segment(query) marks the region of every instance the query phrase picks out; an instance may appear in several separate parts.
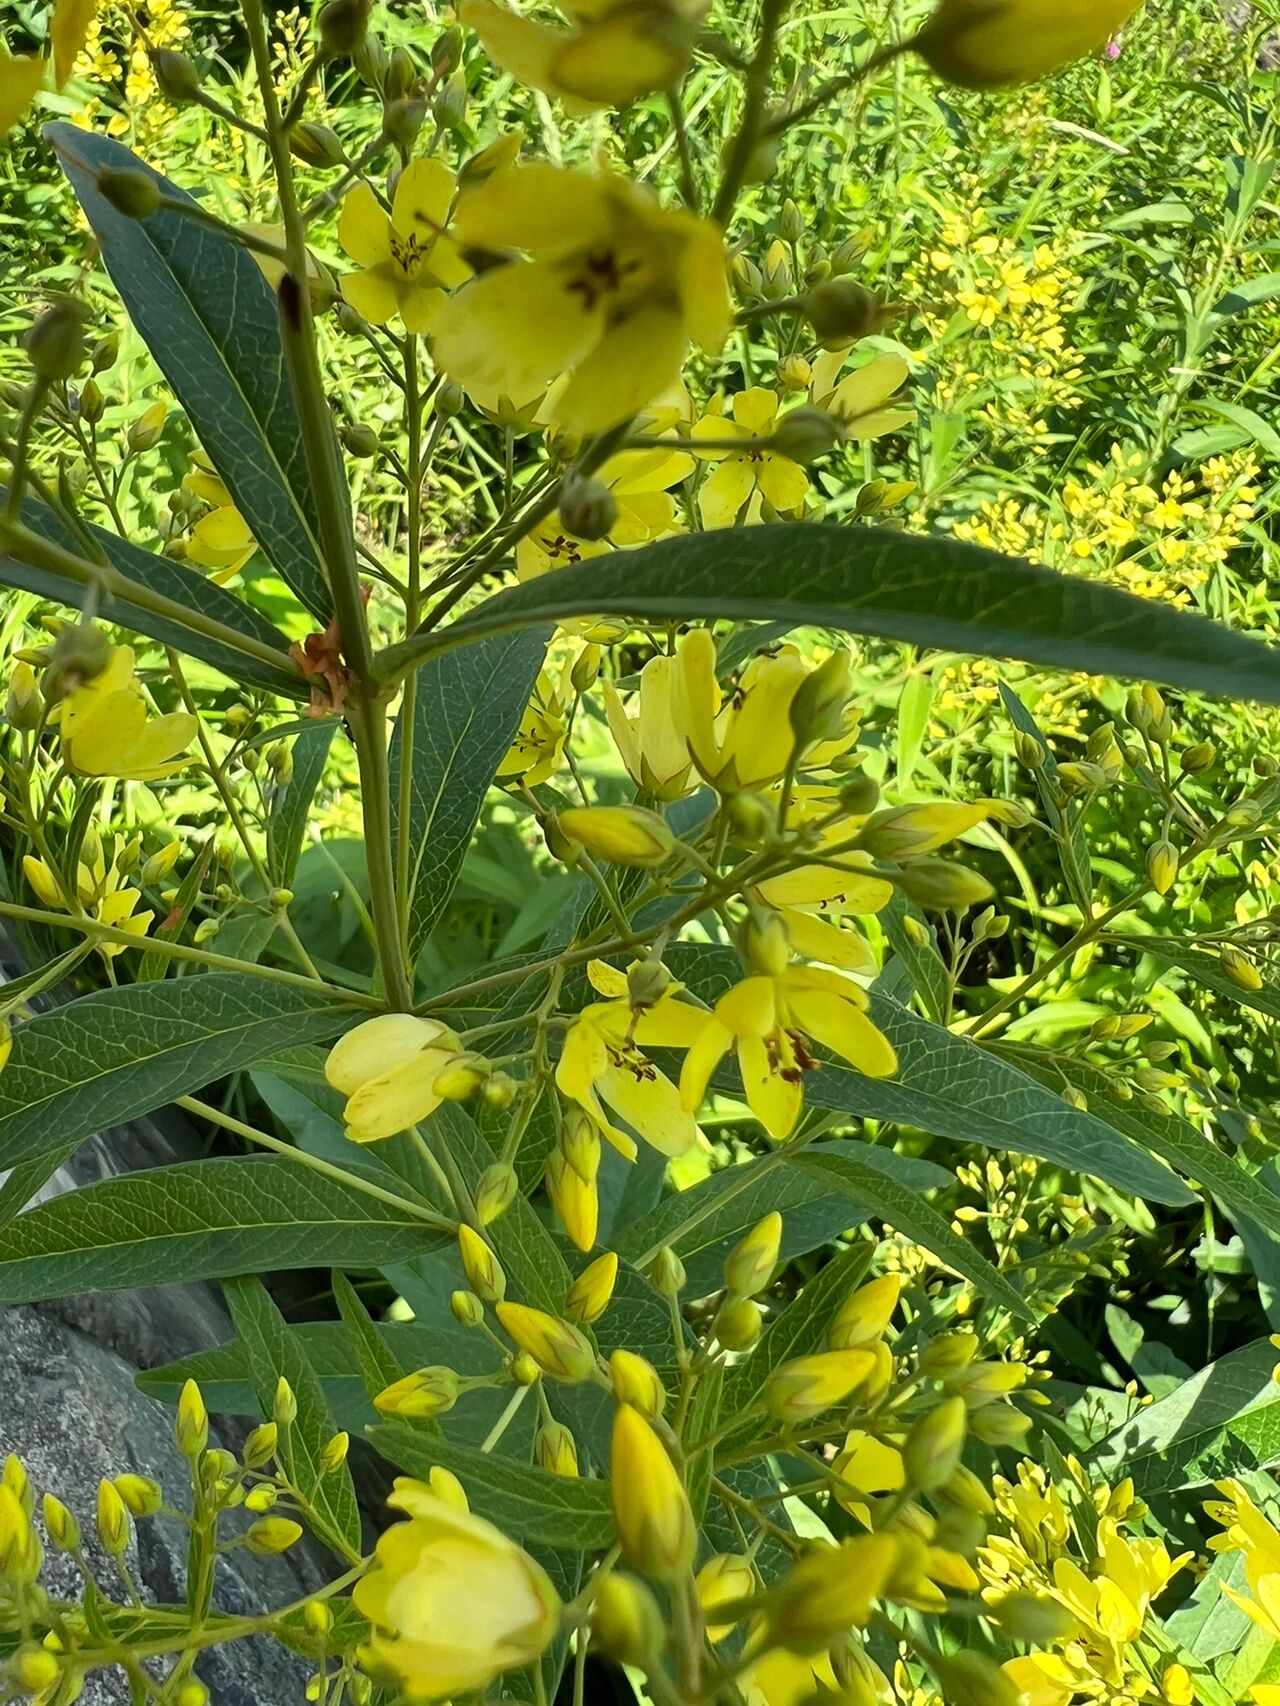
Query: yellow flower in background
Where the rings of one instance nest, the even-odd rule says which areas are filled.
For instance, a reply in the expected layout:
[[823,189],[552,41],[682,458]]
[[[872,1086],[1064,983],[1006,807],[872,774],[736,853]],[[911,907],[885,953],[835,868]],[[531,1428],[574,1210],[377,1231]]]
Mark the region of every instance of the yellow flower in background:
[[209,578],[218,584],[226,584],[238,573],[256,549],[256,542],[246,522],[234,503],[229,491],[203,452],[197,451],[191,454],[192,467],[183,479],[182,488],[209,506],[209,512],[197,521],[187,542],[186,554],[188,560],[211,570]]
[[640,672],[638,690],[625,705],[613,684],[603,679],[601,685],[610,732],[627,771],[640,788],[664,800],[673,800],[697,789],[701,780],[693,774],[688,745],[679,723],[677,711],[680,665],[677,655],[658,654],[648,660]]
[[1139,0],[1026,0],[943,0],[911,45],[941,77],[972,89],[1011,86],[1036,80],[1104,45],[1138,9]]
[[782,1647],[774,1647],[752,1662],[739,1679],[739,1686],[747,1706],[802,1706],[816,1698],[838,1694],[839,1686],[828,1652],[805,1656]]
[[395,1524],[378,1539],[375,1568],[352,1589],[352,1602],[373,1627],[367,1651],[374,1666],[394,1672],[407,1699],[432,1701],[483,1690],[502,1672],[531,1663],[548,1647],[560,1624],[561,1600],[541,1566],[497,1528],[416,1481],[398,1478],[387,1502],[407,1513],[409,1521]]
[[[677,653],[679,667],[673,691],[676,720],[694,763],[706,782],[721,792],[763,788],[778,780],[787,768],[795,743],[789,715],[792,699],[813,669],[796,647],[786,645],[773,654],[759,654],[750,661],[732,692],[723,695],[716,677],[717,664],[714,640],[706,629],[696,629],[681,640]],[[857,721],[850,716],[843,734],[812,746],[805,757],[807,766],[820,767],[852,746],[857,738]]]
[[692,1106],[683,1106],[679,1090],[644,1054],[645,1047],[688,1048],[711,1015],[685,1001],[671,987],[637,1015],[628,1003],[627,975],[599,960],[587,966],[591,985],[610,999],[584,1007],[567,1031],[556,1071],[556,1087],[585,1110],[602,1134],[630,1161],[638,1154],[634,1141],[611,1122],[606,1107],[629,1124],[644,1141],[667,1156],[681,1155],[698,1140]]
[[[69,79],[95,17],[98,0],[57,0],[49,24],[55,89],[61,91]],[[30,106],[43,83],[48,62],[34,54],[0,58],[0,138],[6,134]]]
[[44,81],[45,61],[37,56],[22,55],[0,59],[0,136],[6,135],[23,115],[34,100]]
[[463,387],[489,394],[499,387],[513,395],[532,393],[564,374],[567,378],[547,410],[553,423],[576,435],[595,433],[628,418],[674,383],[690,340],[713,352],[723,344],[731,320],[723,237],[715,226],[682,209],[663,210],[647,191],[613,174],[583,174],[540,163],[509,166],[460,196],[450,234],[465,248],[525,251],[529,258],[490,268],[441,306],[435,327],[435,357],[440,368]]
[[814,361],[810,390],[811,402],[832,416],[839,426],[842,439],[851,442],[863,442],[898,430],[913,420],[915,411],[897,397],[911,373],[906,360],[894,354],[881,354],[841,378],[850,349],[821,352]]
[[863,819],[844,818],[821,830],[813,852],[828,855],[830,863],[807,863],[761,882],[752,893],[781,917],[793,950],[801,957],[867,976],[878,968],[868,943],[858,932],[840,926],[849,916],[878,914],[893,896],[893,885],[874,871],[869,855],[859,850],[835,851],[853,839]]
[[702,0],[687,4],[665,0],[636,6],[631,0],[562,0],[561,9],[572,21],[571,29],[537,22],[490,0],[461,0],[459,20],[476,31],[489,57],[521,84],[560,99],[568,115],[577,116],[611,106],[624,107],[649,92],[676,86],[683,76],[692,54],[694,26],[707,9]]
[[837,971],[793,965],[777,973],[751,975],[720,997],[686,1056],[679,1086],[686,1109],[696,1108],[704,1098],[713,1073],[726,1054],[735,1049],[749,1108],[771,1136],[784,1139],[794,1129],[803,1105],[802,1074],[819,1066],[809,1047],[810,1037],[869,1077],[891,1076],[898,1065],[893,1048],[866,1014],[867,999],[859,987]]
[[522,778],[531,787],[549,779],[561,764],[568,727],[565,713],[569,702],[567,673],[558,686],[546,670],[539,673],[535,687],[511,747],[495,772],[497,779]]
[[196,717],[186,712],[150,717],[135,675],[135,652],[125,645],[112,648],[107,666],[100,675],[72,690],[54,709],[50,719],[59,727],[63,754],[69,768],[83,774],[149,782],[165,778],[185,768],[189,760],[177,756],[194,739],[198,726]]
[[[141,898],[139,891],[128,884],[118,867],[125,844],[122,838],[115,838],[110,863],[96,833],[89,831],[82,844],[75,878],[75,899],[86,912],[103,924],[140,938],[145,935],[154,917],[153,911],[134,912]],[[43,907],[52,910],[71,911],[53,870],[44,860],[28,855],[23,860],[24,876]],[[108,960],[126,950],[124,943],[100,942],[97,949]]]
[[363,270],[343,275],[340,285],[345,301],[373,325],[384,325],[398,314],[407,333],[430,332],[448,291],[472,276],[453,239],[445,233],[457,185],[453,175],[439,160],[416,159],[405,167],[396,186],[389,218],[369,185],[361,183],[344,198],[337,234],[343,250]]
[[427,1118],[441,1104],[434,1082],[453,1060],[458,1044],[451,1032],[435,1021],[401,1013],[387,1013],[367,1020],[343,1035],[330,1051],[325,1064],[326,1081],[348,1099],[344,1112],[347,1136],[357,1143],[367,1143],[390,1137]]
[[1223,1592],[1274,1640],[1280,1641],[1280,1532],[1260,1510],[1239,1482],[1225,1481],[1216,1484],[1218,1491],[1224,1495],[1225,1503],[1212,1502],[1205,1507],[1208,1514],[1225,1526],[1227,1532],[1209,1541],[1210,1548],[1215,1551],[1240,1549],[1243,1553],[1250,1598],[1223,1582]]
[[534,527],[516,546],[515,560],[518,578],[524,581],[612,550],[637,545],[679,531],[675,498],[669,492],[693,471],[693,459],[684,452],[656,448],[625,451],[607,461],[594,477],[609,490],[618,511],[604,538],[587,542],[574,536],[557,510]]
[[[781,514],[797,514],[803,507],[809,487],[808,475],[798,463],[769,449],[748,448],[740,452],[711,449],[695,451],[695,455],[720,464],[698,489],[699,511],[707,528],[729,527],[746,507],[746,521],[759,521],[762,501]],[[708,413],[693,425],[692,436],[696,439],[770,438],[777,423],[779,400],[775,393],[759,386],[735,394],[732,400],[732,418]]]

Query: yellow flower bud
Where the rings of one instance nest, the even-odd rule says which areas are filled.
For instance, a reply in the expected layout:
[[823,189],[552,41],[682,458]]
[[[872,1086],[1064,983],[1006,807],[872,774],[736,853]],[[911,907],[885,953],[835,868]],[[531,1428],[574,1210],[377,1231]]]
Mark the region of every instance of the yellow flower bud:
[[777,375],[780,386],[786,390],[802,391],[808,388],[812,375],[812,368],[809,362],[802,357],[791,354],[778,362]]
[[950,1655],[936,1653],[931,1656],[931,1667],[949,1706],[1019,1706],[1024,1697],[1021,1691],[991,1658],[972,1650],[960,1650]]
[[729,1635],[739,1618],[718,1623],[711,1614],[719,1607],[750,1599],[757,1591],[756,1577],[750,1561],[745,1557],[725,1554],[712,1557],[702,1566],[696,1577],[696,1589],[706,1626],[706,1636],[710,1642],[717,1643]]
[[255,1521],[246,1532],[245,1541],[250,1551],[259,1556],[273,1556],[281,1554],[290,1548],[302,1537],[303,1529],[299,1523],[285,1517],[268,1516]]
[[458,1231],[459,1250],[463,1269],[471,1290],[484,1301],[490,1303],[498,1302],[505,1296],[506,1278],[503,1268],[489,1244],[467,1224],[461,1224]]
[[578,1329],[570,1323],[528,1306],[511,1303],[498,1303],[495,1311],[503,1328],[519,1349],[530,1356],[542,1373],[567,1382],[587,1380],[595,1366],[595,1353],[590,1343]]
[[273,1417],[276,1424],[280,1429],[287,1429],[297,1418],[297,1401],[289,1382],[283,1375],[278,1381],[273,1402]]
[[244,1502],[246,1509],[256,1514],[262,1514],[271,1509],[277,1501],[279,1496],[278,1488],[268,1485],[261,1485],[252,1489],[246,1494]]
[[10,726],[20,729],[34,729],[39,725],[43,712],[43,697],[34,671],[28,662],[17,662],[10,677],[5,713],[6,719]]
[[911,45],[937,74],[949,82],[970,88],[1002,87],[1032,82],[1105,45],[1135,11],[1140,0],[1076,0],[1066,6],[1047,0],[943,0]]
[[504,1163],[493,1163],[484,1170],[477,1185],[474,1198],[477,1217],[483,1227],[497,1220],[511,1207],[519,1193],[519,1182],[514,1168]]
[[321,1449],[319,1456],[319,1463],[323,1474],[335,1473],[346,1461],[349,1448],[349,1434],[344,1431],[339,1431],[332,1436]]
[[[1070,1634],[1075,1626],[1075,1620],[1065,1608],[1053,1601],[1030,1593],[1015,1592],[1006,1595],[991,1606],[989,1613],[1001,1629],[1014,1639],[1038,1648],[1046,1647]],[[1172,1671],[1180,1671],[1187,1677],[1181,1666],[1171,1666],[1162,1676],[1162,1692],[1169,1706],[1193,1706],[1194,1695],[1188,1690],[1184,1698],[1176,1699],[1168,1693],[1168,1680]]]
[[882,1275],[855,1289],[837,1311],[828,1331],[827,1341],[831,1350],[849,1350],[867,1347],[883,1336],[890,1322],[901,1292],[901,1275],[891,1273]]
[[21,1500],[8,1483],[0,1480],[0,1580],[9,1577],[18,1580],[23,1561],[27,1555],[32,1535],[29,1519]]
[[971,906],[985,903],[994,897],[995,891],[990,882],[979,873],[953,861],[937,858],[919,858],[906,865],[895,878],[895,883],[911,902],[925,911],[960,912]]
[[128,1512],[134,1517],[145,1518],[157,1514],[163,1502],[163,1492],[159,1484],[153,1479],[131,1474],[121,1474],[114,1479],[114,1486]]
[[970,1409],[991,1402],[1023,1387],[1027,1378],[1027,1370],[1024,1364],[1016,1362],[981,1361],[973,1363],[948,1379],[947,1386],[964,1397]]
[[175,867],[181,852],[181,843],[175,838],[149,857],[143,864],[141,872],[141,882],[147,886],[153,886],[161,883],[168,877]]
[[673,1581],[689,1568],[695,1553],[697,1529],[684,1485],[662,1442],[643,1415],[629,1404],[621,1403],[615,1414],[612,1438],[610,1481],[615,1522],[624,1554],[641,1573],[659,1582]]
[[303,1622],[309,1633],[318,1639],[326,1637],[332,1629],[333,1615],[329,1607],[324,1601],[312,1600],[303,1607]]
[[99,1484],[97,1501],[96,1526],[103,1547],[111,1556],[120,1556],[128,1546],[130,1535],[130,1524],[127,1510],[119,1492],[111,1481],[104,1479]]
[[[851,692],[851,660],[847,651],[842,648],[832,654],[802,680],[790,702],[789,715],[792,731],[799,746],[805,748],[815,743],[837,738],[844,730],[844,711]],[[787,421],[795,422],[804,412],[796,411],[781,423],[778,430],[780,435]],[[835,440],[836,430],[833,421],[829,427],[828,445]],[[785,455],[785,446],[779,446]]]
[[903,1463],[908,1484],[915,1489],[928,1492],[944,1484],[959,1463],[967,1428],[967,1411],[963,1399],[957,1397],[946,1400],[916,1422],[908,1434],[902,1450]]
[[42,1497],[42,1509],[46,1531],[53,1546],[59,1551],[72,1552],[81,1544],[80,1526],[72,1511],[51,1493],[47,1492]]
[[22,1506],[25,1513],[30,1516],[34,1509],[35,1494],[24,1466],[17,1454],[10,1453],[6,1458],[3,1469],[3,1483],[15,1494]]
[[442,1466],[436,1465],[428,1473],[428,1485],[433,1493],[457,1509],[469,1512],[469,1504],[464,1488],[456,1475]]
[[737,1352],[748,1350],[759,1339],[763,1317],[760,1305],[752,1298],[728,1298],[717,1311],[713,1325],[714,1334],[720,1345],[727,1350]]
[[522,1350],[512,1360],[510,1367],[511,1377],[515,1384],[531,1388],[541,1379],[542,1371],[533,1357]]
[[600,1583],[592,1605],[591,1646],[617,1663],[646,1671],[654,1665],[666,1643],[666,1626],[664,1617],[649,1589],[633,1577],[613,1570]]
[[610,1370],[615,1398],[619,1404],[629,1404],[645,1415],[656,1418],[661,1415],[665,1407],[666,1395],[657,1372],[647,1360],[635,1353],[619,1348],[610,1355]]
[[1031,1418],[1008,1404],[992,1404],[979,1409],[970,1417],[970,1432],[984,1444],[996,1447],[1020,1446],[1031,1428]]
[[59,1674],[58,1660],[52,1652],[41,1646],[28,1644],[19,1648],[13,1655],[9,1663],[9,1670],[20,1691],[26,1694],[37,1695],[48,1689],[57,1681]]
[[480,1327],[484,1319],[484,1306],[480,1299],[470,1291],[459,1289],[452,1293],[450,1299],[450,1312],[459,1325],[468,1328]]
[[184,1682],[177,1692],[175,1706],[208,1706],[210,1696],[207,1688],[199,1679],[193,1677]]
[[618,1273],[618,1258],[615,1252],[606,1252],[586,1267],[574,1281],[566,1294],[565,1313],[570,1321],[580,1325],[589,1325],[603,1315],[612,1296]]
[[551,1421],[542,1423],[535,1436],[534,1443],[535,1461],[546,1471],[568,1478],[577,1478],[579,1470],[575,1441],[570,1430],[559,1422]]
[[667,1244],[659,1248],[650,1267],[649,1276],[656,1290],[665,1298],[677,1298],[686,1284],[686,1270],[677,1253]]
[[820,1546],[802,1556],[771,1594],[766,1613],[771,1641],[798,1653],[821,1651],[851,1628],[865,1625],[873,1606],[899,1562],[899,1542],[892,1534],[882,1533],[849,1539],[837,1547]]
[[835,1350],[796,1358],[782,1364],[770,1373],[761,1395],[770,1415],[791,1426],[801,1423],[845,1400],[875,1368],[876,1360],[867,1350]]
[[488,1063],[481,1054],[473,1052],[460,1052],[434,1079],[432,1088],[439,1099],[447,1101],[465,1101],[477,1091],[488,1077]]
[[267,1422],[255,1427],[246,1438],[243,1453],[243,1462],[247,1468],[260,1468],[270,1461],[276,1452],[278,1440],[278,1428],[274,1422]]
[[762,1218],[731,1250],[724,1263],[725,1284],[729,1291],[743,1298],[753,1297],[767,1286],[777,1266],[783,1225],[780,1213],[772,1211]]
[[1263,978],[1251,961],[1240,951],[1228,944],[1220,948],[1220,961],[1223,970],[1233,983],[1246,992],[1255,992],[1263,988]]
[[602,1152],[601,1137],[595,1124],[581,1109],[571,1108],[566,1113],[560,1133],[559,1146],[566,1162],[586,1183],[593,1183],[597,1176]]
[[636,805],[611,807],[576,807],[559,813],[555,821],[561,833],[586,850],[588,854],[614,864],[643,867],[660,865],[668,858],[674,845],[674,837],[665,820],[656,813]]
[[555,1149],[548,1157],[544,1175],[547,1191],[558,1219],[575,1246],[584,1253],[592,1249],[597,1239],[599,1208],[598,1190],[594,1179],[588,1180],[568,1162],[562,1149]]
[[431,1366],[413,1372],[388,1386],[373,1399],[373,1406],[380,1414],[413,1418],[430,1418],[446,1413],[455,1405],[460,1389],[459,1377],[451,1368],[440,1366]]
[[156,402],[148,407],[130,426],[126,435],[129,448],[133,453],[143,453],[151,449],[158,443],[163,431],[168,411],[164,402]]

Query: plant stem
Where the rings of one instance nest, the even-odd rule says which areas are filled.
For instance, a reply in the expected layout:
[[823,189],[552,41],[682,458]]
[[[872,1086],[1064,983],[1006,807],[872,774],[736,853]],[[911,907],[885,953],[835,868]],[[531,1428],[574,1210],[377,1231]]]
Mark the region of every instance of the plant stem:
[[712,210],[712,218],[722,226],[727,223],[748,172],[752,156],[760,138],[779,31],[785,7],[785,0],[762,0],[760,36],[755,53],[746,72],[745,100],[741,123],[731,145],[723,179],[719,187]]

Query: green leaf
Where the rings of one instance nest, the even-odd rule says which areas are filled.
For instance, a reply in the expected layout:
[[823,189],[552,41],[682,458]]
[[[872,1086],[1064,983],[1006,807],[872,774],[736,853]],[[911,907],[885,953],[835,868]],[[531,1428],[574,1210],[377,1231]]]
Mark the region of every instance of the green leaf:
[[1271,1377],[1280,1355],[1268,1340],[1260,1340],[1228,1354],[1198,1372],[1171,1395],[1140,1411],[1105,1438],[1086,1458],[1090,1467],[1107,1480],[1130,1474],[1143,1497],[1195,1486],[1280,1462],[1280,1390]]
[[888,903],[877,916],[897,958],[906,969],[911,990],[921,999],[932,1019],[940,1023],[946,1015],[948,995],[948,978],[946,969],[935,948],[919,946],[908,934],[904,926],[908,916],[926,931],[931,942],[936,942],[936,932],[925,917],[895,889]]
[[329,1040],[345,1029],[360,1010],[325,994],[240,973],[213,973],[178,980],[118,987],[86,995],[20,1026],[15,1032],[11,1059],[0,1079],[0,1168],[28,1160],[130,1119],[278,1050],[301,1042]]
[[[236,649],[170,617],[157,615],[125,594],[113,595],[107,608],[112,621],[207,663],[228,678],[296,699],[305,696],[307,687],[288,654],[288,639],[254,608],[183,564],[141,549],[116,534],[88,523],[84,524],[114,571],[140,588],[166,597],[279,654],[279,665]],[[80,589],[52,571],[34,567],[0,550],[0,583],[64,604],[79,603]],[[29,499],[22,507],[22,523],[41,538],[78,555],[83,554],[76,536],[45,504]]]
[[409,828],[409,953],[414,962],[446,909],[494,773],[508,751],[526,708],[544,657],[547,632],[502,635],[428,661],[417,670],[396,727],[390,752],[393,835],[398,836],[407,730],[411,731],[407,793]]
[[416,1216],[280,1156],[219,1157],[126,1174],[62,1195],[17,1217],[5,1231],[0,1271],[0,1303],[13,1304],[85,1292],[226,1277],[250,1270],[271,1271],[322,1265],[367,1266],[411,1257],[441,1244],[441,1236]]
[[824,1146],[799,1153],[790,1165],[865,1205],[907,1237],[927,1249],[951,1270],[968,1280],[985,1299],[1005,1309],[1018,1320],[1034,1325],[1037,1317],[1020,1293],[967,1239],[953,1231],[949,1222],[896,1177],[891,1163],[899,1158],[866,1145],[856,1158],[847,1144],[839,1155],[827,1154]]
[[9,1171],[0,1185],[0,1232],[4,1229],[26,1206],[72,1154],[78,1145],[78,1139],[77,1143],[49,1151],[31,1161],[16,1166]]
[[309,612],[324,624],[332,609],[317,539],[316,505],[294,396],[284,362],[274,296],[249,251],[171,210],[138,221],[121,214],[98,192],[95,175],[104,167],[146,172],[167,197],[199,205],[120,144],[99,133],[57,121],[44,129],[99,241],[105,266],[135,325],[188,416],[197,435],[264,553]]
[[474,1513],[501,1526],[504,1531],[522,1543],[537,1543],[577,1551],[606,1550],[614,1540],[614,1527],[607,1490],[603,1482],[552,1475],[540,1468],[426,1436],[405,1424],[392,1422],[370,1429],[369,1438],[378,1452],[406,1473],[425,1480],[432,1466],[442,1466],[459,1477]]
[[263,1416],[270,1420],[278,1382],[283,1377],[292,1389],[297,1403],[297,1416],[290,1428],[280,1430],[280,1461],[314,1518],[317,1536],[352,1564],[361,1558],[361,1525],[350,1468],[346,1463],[327,1473],[320,1462],[322,1449],[337,1431],[319,1380],[297,1338],[290,1334],[277,1308],[258,1278],[244,1277],[227,1282],[223,1288],[236,1328],[248,1353],[248,1360]]
[[277,791],[267,823],[267,854],[272,876],[280,886],[288,888],[291,884],[302,848],[312,802],[323,775],[331,744],[338,725],[335,720],[316,722],[299,734],[292,743],[293,770],[287,785]]
[[1090,580],[1054,572],[946,537],[917,538],[891,529],[790,523],[663,540],[615,558],[571,567],[497,593],[445,629],[414,637],[382,654],[381,665],[391,673],[438,650],[545,622],[592,614],[676,622],[700,618],[787,619],[929,647],[1003,657],[1089,673],[1147,678],[1236,700],[1244,698],[1280,704],[1280,656],[1266,645],[1207,620]]
[[366,1394],[372,1400],[407,1372],[385,1340],[381,1336],[348,1278],[340,1269],[333,1269],[331,1283],[341,1318],[349,1333]]
[[935,684],[932,673],[916,672],[909,676],[902,690],[897,711],[897,755],[895,782],[900,790],[908,788],[920,753],[934,698]]

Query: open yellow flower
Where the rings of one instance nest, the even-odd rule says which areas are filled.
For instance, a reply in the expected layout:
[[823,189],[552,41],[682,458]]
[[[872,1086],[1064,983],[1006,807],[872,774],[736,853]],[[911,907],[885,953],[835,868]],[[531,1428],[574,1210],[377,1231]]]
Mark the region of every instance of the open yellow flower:
[[187,559],[210,570],[209,578],[218,584],[226,584],[238,573],[256,549],[256,542],[244,518],[235,505],[227,487],[202,451],[191,455],[192,467],[182,480],[183,488],[209,506],[209,511],[197,521],[187,542]]
[[570,29],[534,21],[490,0],[461,0],[459,19],[477,32],[489,57],[522,84],[559,99],[573,117],[609,106],[626,106],[649,92],[678,85],[688,65],[693,45],[693,27],[707,9],[703,0],[684,5],[674,0],[561,0],[561,8],[572,21]]
[[[674,691],[675,716],[695,765],[705,780],[722,793],[770,786],[785,772],[795,744],[789,716],[792,699],[813,668],[795,647],[783,646],[776,653],[756,655],[743,672],[734,691],[723,695],[717,681],[715,644],[708,630],[698,628],[682,639],[677,654],[679,668]],[[806,765],[817,769],[852,746],[857,738],[857,720],[850,716],[845,731],[833,739],[815,744],[806,753]]]
[[693,773],[688,745],[677,718],[677,701],[680,664],[677,655],[656,654],[641,669],[638,690],[625,706],[613,683],[603,679],[601,686],[610,730],[625,767],[639,787],[661,799],[671,801],[697,789],[701,780]]
[[694,465],[691,457],[680,451],[654,448],[622,452],[605,463],[595,477],[610,491],[618,510],[606,536],[593,542],[579,539],[568,530],[558,510],[536,525],[516,546],[515,560],[518,579],[527,580],[615,549],[638,545],[679,531],[675,500],[669,489],[687,477]]
[[1240,1549],[1243,1553],[1250,1598],[1224,1583],[1223,1589],[1234,1603],[1275,1640],[1280,1641],[1280,1533],[1256,1505],[1240,1483],[1226,1480],[1216,1485],[1229,1501],[1222,1505],[1213,1503],[1206,1507],[1210,1515],[1227,1525],[1227,1533],[1209,1542],[1213,1551]]
[[374,1627],[366,1652],[374,1668],[394,1672],[407,1699],[431,1701],[482,1691],[502,1672],[534,1662],[554,1638],[560,1621],[561,1601],[542,1567],[501,1531],[420,1482],[399,1478],[387,1502],[406,1512],[409,1520],[390,1527],[377,1542],[377,1567],[352,1589],[352,1602]]
[[680,1082],[683,1104],[690,1111],[700,1105],[716,1067],[731,1048],[736,1051],[748,1106],[771,1136],[784,1139],[794,1128],[803,1104],[803,1074],[819,1065],[809,1049],[810,1037],[868,1077],[891,1076],[898,1065],[892,1046],[866,1014],[867,998],[857,986],[840,973],[823,968],[792,965],[778,973],[751,975],[721,996],[686,1056]]
[[604,1136],[630,1161],[638,1153],[634,1141],[611,1122],[606,1108],[628,1123],[644,1141],[667,1156],[682,1155],[699,1137],[692,1106],[683,1106],[679,1090],[644,1053],[646,1047],[688,1048],[711,1016],[686,1002],[671,987],[637,1016],[628,1004],[626,975],[603,962],[591,961],[587,973],[594,987],[610,999],[584,1007],[566,1033],[556,1072],[557,1087],[585,1110]]
[[185,712],[150,717],[135,675],[135,654],[129,646],[113,647],[106,668],[95,678],[73,689],[56,707],[51,719],[59,728],[64,758],[70,769],[86,775],[111,776],[126,780],[155,781],[172,775],[186,767],[188,760],[178,756],[194,737],[198,727],[197,718]]
[[563,682],[558,686],[548,671],[544,670],[539,673],[534,690],[511,746],[496,771],[497,780],[521,777],[531,786],[548,780],[560,765],[568,730],[565,714],[568,702]]
[[402,1013],[387,1013],[367,1020],[346,1033],[332,1048],[324,1065],[327,1083],[348,1098],[344,1112],[347,1136],[358,1144],[388,1138],[427,1118],[442,1101],[433,1086],[444,1069],[451,1064],[457,1049],[456,1037],[438,1022]]
[[540,163],[510,166],[460,195],[450,234],[465,248],[524,251],[530,257],[491,268],[441,305],[435,324],[435,354],[439,367],[465,389],[526,395],[566,374],[549,411],[554,424],[576,434],[595,433],[628,418],[675,382],[690,339],[712,352],[720,348],[731,324],[723,238],[717,227],[684,210],[662,209],[646,190],[612,174],[583,174]]
[[337,234],[343,250],[363,270],[343,275],[340,284],[345,301],[372,324],[383,325],[398,314],[407,333],[430,332],[447,291],[461,284],[472,275],[452,238],[445,234],[456,186],[453,174],[437,160],[417,158],[405,167],[397,183],[389,219],[368,184],[360,184],[344,198]]
[[[121,838],[115,839],[110,862],[98,837],[91,833],[82,844],[76,873],[75,897],[81,907],[101,923],[138,938],[144,937],[154,917],[153,911],[135,912],[142,895],[120,873],[117,862],[124,844]],[[27,854],[23,860],[24,875],[42,906],[52,910],[71,911],[53,871],[42,859]],[[126,944],[104,941],[98,944],[99,952],[108,960],[124,951]]]
[[886,353],[840,377],[850,351],[848,347],[820,353],[814,362],[810,388],[811,402],[834,418],[845,441],[863,442],[898,430],[912,420],[915,411],[897,398],[911,371],[901,356]]
[[[802,509],[809,486],[808,476],[798,463],[769,449],[747,448],[740,452],[717,449],[698,450],[695,455],[720,464],[698,489],[698,507],[706,528],[729,527],[746,508],[746,521],[760,520],[762,500],[780,514],[796,514]],[[779,399],[775,393],[759,386],[735,394],[732,400],[732,418],[709,413],[693,425],[693,438],[750,440],[771,437],[777,422]]]

